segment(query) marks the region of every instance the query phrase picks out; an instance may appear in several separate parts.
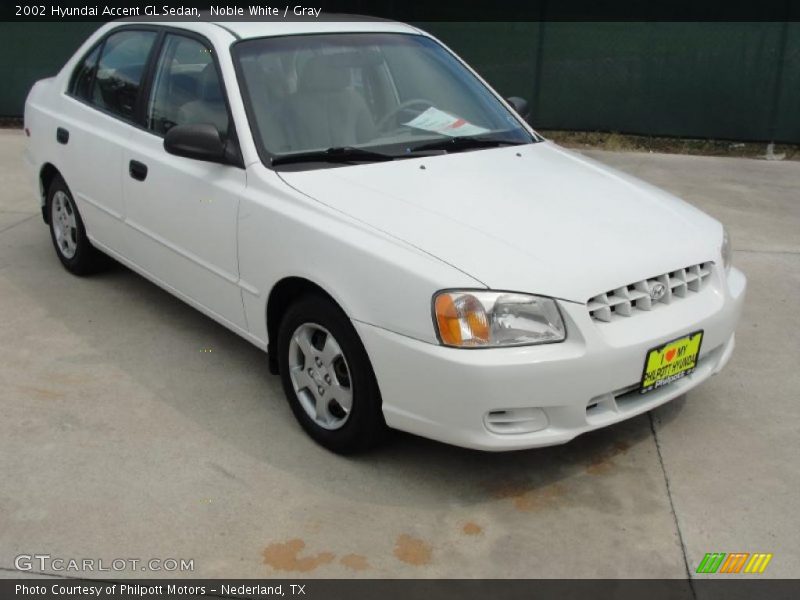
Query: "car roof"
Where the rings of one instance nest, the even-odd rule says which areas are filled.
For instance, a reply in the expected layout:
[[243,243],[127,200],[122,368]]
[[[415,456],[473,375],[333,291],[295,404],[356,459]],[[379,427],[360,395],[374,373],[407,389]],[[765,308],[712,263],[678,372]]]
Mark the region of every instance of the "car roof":
[[316,33],[390,32],[407,33],[418,33],[417,29],[407,24],[380,19],[347,15],[329,15],[324,18],[316,19],[260,21],[223,21],[213,22],[218,26],[223,27],[238,37],[243,39],[273,36],[311,34]]
[[174,27],[202,33],[223,29],[238,39],[250,39],[266,37],[323,33],[417,33],[423,33],[413,26],[398,22],[363,16],[334,14],[322,15],[318,18],[306,18],[284,19],[280,18],[242,21],[214,21],[206,11],[200,13],[200,19],[171,22],[149,20],[134,17],[115,20],[113,25],[143,23]]

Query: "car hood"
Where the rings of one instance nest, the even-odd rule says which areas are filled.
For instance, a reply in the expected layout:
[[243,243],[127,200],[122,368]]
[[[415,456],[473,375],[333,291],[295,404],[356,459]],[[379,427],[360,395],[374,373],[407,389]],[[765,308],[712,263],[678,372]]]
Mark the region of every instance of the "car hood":
[[718,259],[722,225],[695,208],[662,190],[549,142],[355,166],[279,173],[285,182],[306,195],[428,253],[466,273],[489,288],[534,293],[580,302],[610,289],[696,263]]

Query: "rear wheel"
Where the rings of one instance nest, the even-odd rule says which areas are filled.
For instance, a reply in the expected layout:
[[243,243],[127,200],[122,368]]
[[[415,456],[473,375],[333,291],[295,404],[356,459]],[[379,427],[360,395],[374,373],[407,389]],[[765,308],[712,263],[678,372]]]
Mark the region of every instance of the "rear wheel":
[[48,191],[45,208],[48,216],[51,236],[58,258],[67,270],[76,275],[84,275],[97,271],[105,265],[107,260],[104,255],[94,248],[87,237],[84,225],[72,195],[63,179],[58,175],[52,182]]
[[337,453],[347,454],[365,450],[377,444],[386,436],[386,426],[382,416],[380,392],[366,352],[347,316],[332,301],[310,294],[300,299],[288,309],[281,323],[278,334],[278,358],[283,387],[295,417],[308,434],[321,445]]

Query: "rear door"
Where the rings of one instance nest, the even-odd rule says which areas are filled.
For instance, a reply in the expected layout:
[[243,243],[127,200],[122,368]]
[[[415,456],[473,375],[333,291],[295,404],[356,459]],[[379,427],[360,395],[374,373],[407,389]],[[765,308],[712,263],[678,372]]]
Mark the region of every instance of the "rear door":
[[240,290],[236,238],[239,197],[246,187],[246,171],[240,167],[200,161],[168,154],[163,148],[163,137],[169,129],[178,124],[211,123],[225,136],[235,136],[218,65],[211,44],[199,35],[169,30],[160,42],[144,110],[144,128],[132,132],[123,155],[123,188],[126,210],[128,256],[151,275],[205,311],[237,328],[246,329]]
[[124,255],[123,239],[125,211],[122,188],[122,165],[123,151],[135,126],[140,88],[158,35],[156,31],[124,28],[110,33],[85,55],[72,75],[64,102],[62,113],[56,116],[57,130],[53,132],[59,145],[63,148],[61,168],[74,195],[91,239]]

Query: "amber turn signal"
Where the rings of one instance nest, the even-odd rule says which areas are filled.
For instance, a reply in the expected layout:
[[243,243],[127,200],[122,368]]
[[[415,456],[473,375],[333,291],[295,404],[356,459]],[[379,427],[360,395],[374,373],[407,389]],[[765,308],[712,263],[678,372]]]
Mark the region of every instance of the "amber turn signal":
[[480,346],[489,344],[489,327],[488,318],[482,303],[472,295],[463,293],[442,293],[437,296],[435,302],[435,314],[441,340],[444,344],[452,346]]

